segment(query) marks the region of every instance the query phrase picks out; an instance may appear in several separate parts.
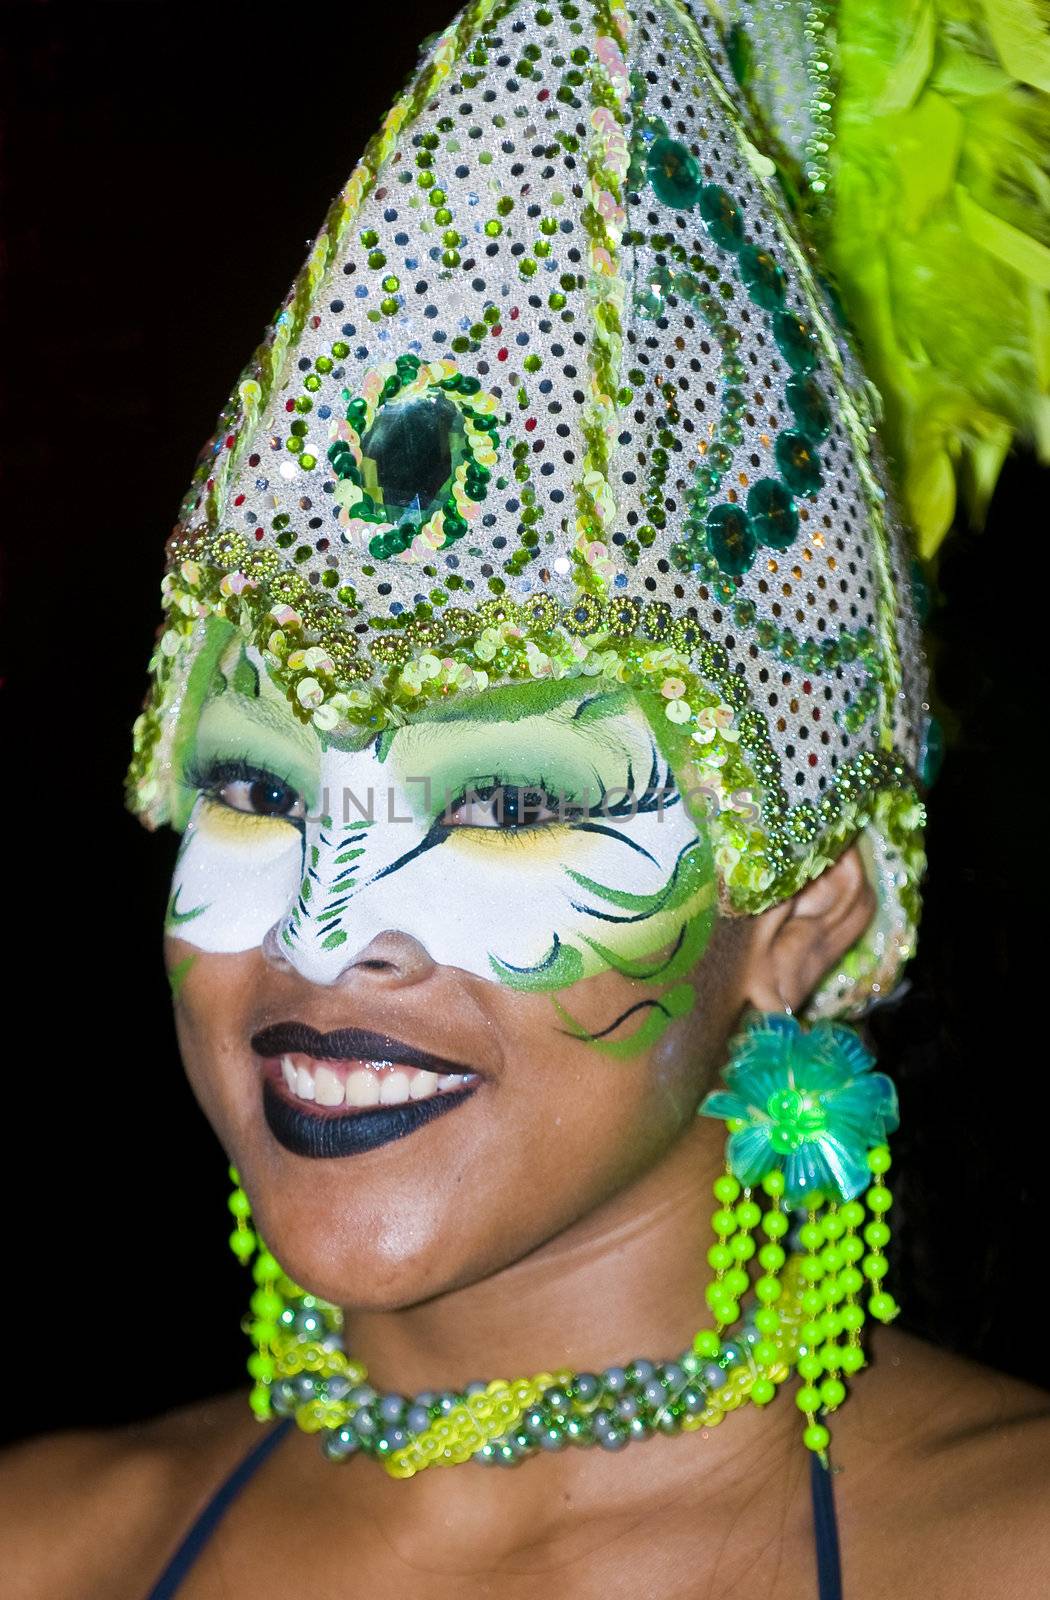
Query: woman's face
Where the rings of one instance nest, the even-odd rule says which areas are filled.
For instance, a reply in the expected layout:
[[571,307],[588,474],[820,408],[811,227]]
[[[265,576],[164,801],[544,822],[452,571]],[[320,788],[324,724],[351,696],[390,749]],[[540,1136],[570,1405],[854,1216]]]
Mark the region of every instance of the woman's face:
[[426,707],[399,729],[341,739],[302,725],[254,652],[235,643],[223,658],[202,708],[185,780],[196,794],[176,864],[166,932],[181,1049],[195,1092],[247,1186],[261,1233],[292,1277],[336,1304],[396,1308],[489,1274],[575,1223],[652,1166],[690,1124],[740,1007],[738,926],[718,920],[710,842],[681,799],[649,718],[629,692],[586,680],[495,689]]

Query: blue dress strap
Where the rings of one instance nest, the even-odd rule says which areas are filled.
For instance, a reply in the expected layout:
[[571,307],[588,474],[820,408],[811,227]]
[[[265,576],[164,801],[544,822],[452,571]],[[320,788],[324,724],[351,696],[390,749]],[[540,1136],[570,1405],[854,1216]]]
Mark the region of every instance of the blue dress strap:
[[818,1579],[818,1600],[842,1600],[841,1562],[831,1469],[823,1465],[815,1452],[810,1454],[811,1485]]
[[[292,1424],[290,1417],[272,1428],[226,1478],[197,1517],[147,1596],[147,1600],[173,1600],[191,1568],[231,1505],[283,1438]],[[840,1553],[831,1473],[814,1453],[810,1457],[811,1488],[818,1575],[818,1600],[843,1600]]]
[[246,1486],[288,1431],[293,1419],[288,1418],[269,1430],[232,1471],[215,1492],[195,1520],[149,1593],[146,1600],[172,1600],[195,1562],[232,1503]]

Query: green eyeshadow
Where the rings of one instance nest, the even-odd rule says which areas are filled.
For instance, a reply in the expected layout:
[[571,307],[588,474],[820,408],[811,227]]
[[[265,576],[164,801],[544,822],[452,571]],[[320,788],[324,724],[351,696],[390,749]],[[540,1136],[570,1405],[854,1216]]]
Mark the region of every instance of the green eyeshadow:
[[401,729],[391,748],[391,780],[403,784],[415,815],[421,820],[428,810],[432,819],[466,790],[496,781],[509,786],[531,787],[541,785],[568,802],[597,804],[603,790],[620,789],[627,783],[629,765],[635,761],[634,781],[644,783],[649,770],[639,773],[636,762],[646,754],[639,729],[631,739],[625,726],[616,731],[551,715],[537,715],[515,722],[454,724],[423,722]]
[[318,795],[320,747],[315,736],[297,727],[288,716],[285,708],[263,698],[250,698],[231,689],[205,702],[197,728],[194,756],[195,766],[202,767],[213,761],[241,759],[270,772],[292,786],[305,799],[308,809],[314,808]]

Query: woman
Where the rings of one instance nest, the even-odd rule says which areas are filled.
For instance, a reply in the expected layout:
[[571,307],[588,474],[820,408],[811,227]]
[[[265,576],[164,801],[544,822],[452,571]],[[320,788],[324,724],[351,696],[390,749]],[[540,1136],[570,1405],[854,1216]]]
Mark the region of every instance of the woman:
[[[771,182],[773,137],[740,108],[760,16],[721,30],[700,9],[479,3],[436,41],[335,205],[301,278],[223,418],[173,538],[151,700],[137,727],[130,800],[144,820],[183,831],[165,932],[180,1045],[193,1086],[235,1167],[233,1249],[253,1269],[251,1410],[271,1426],[260,1437],[240,1395],[126,1437],[65,1440],[28,1451],[11,1470],[16,1578],[25,1594],[142,1595],[441,1592],[767,1594],[1035,1592],[1049,1553],[1039,1515],[1048,1435],[1044,1397],[880,1327],[896,1309],[885,1285],[895,1093],[844,1018],[887,992],[914,943],[929,725],[907,562],[872,437],[868,394]],[[799,162],[820,192],[814,100]],[[829,1466],[839,1468],[845,1590],[840,1584]],[[783,126],[782,176],[791,175],[793,126]]]

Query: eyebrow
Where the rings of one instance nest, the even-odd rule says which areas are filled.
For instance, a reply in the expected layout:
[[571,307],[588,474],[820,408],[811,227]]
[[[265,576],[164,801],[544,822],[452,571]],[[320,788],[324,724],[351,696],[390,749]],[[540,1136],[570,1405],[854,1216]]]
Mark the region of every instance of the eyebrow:
[[[414,734],[426,743],[435,736],[446,721],[455,720],[473,732],[488,723],[497,722],[507,725],[536,721],[570,701],[570,695],[564,694],[551,707],[533,706],[520,718],[501,717],[493,714],[491,703],[500,689],[469,696],[470,705],[462,704],[452,717],[450,706],[440,705],[434,708],[439,715],[427,716],[430,707],[423,708],[408,722],[396,728],[383,730],[374,739],[374,751],[379,762],[386,761],[399,734],[409,738]],[[584,696],[569,716],[558,718],[561,727],[577,729],[582,737],[597,738],[604,743],[598,725],[622,713],[632,694],[628,689],[619,686]],[[517,690],[517,685],[503,686]]]
[[460,694],[447,701],[425,704],[412,711],[408,720],[394,728],[387,727],[375,737],[374,748],[377,759],[384,763],[398,734],[411,735],[412,731],[427,729],[438,723],[467,722],[475,726],[498,721],[525,720],[505,716],[508,704],[520,703],[524,689],[535,702],[524,715],[529,717],[541,715],[567,700],[577,688],[576,680],[563,680],[556,683],[538,683],[501,685],[471,694]]
[[[445,721],[469,721],[477,723],[496,721],[522,720],[526,717],[542,715],[578,695],[584,695],[586,691],[578,679],[564,679],[547,682],[532,680],[528,682],[497,685],[471,694],[458,694],[445,701],[437,701],[421,706],[410,713],[410,720],[401,726],[408,728],[422,722]],[[507,716],[508,707],[519,712],[516,716]],[[527,695],[528,706],[522,709],[522,699]]]
[[623,710],[630,697],[628,689],[618,688],[597,692],[579,702],[572,714],[572,720],[588,722],[611,716]]
[[[589,720],[594,717],[608,715],[623,706],[629,692],[621,686],[588,694],[578,678],[547,683],[533,681],[527,684],[507,684],[423,706],[411,712],[409,720],[396,729],[388,730],[393,734],[425,722],[446,721],[465,721],[477,724],[496,721],[517,721],[544,715],[563,706],[577,695],[581,697],[569,720]],[[523,690],[528,694],[528,706],[521,707]],[[507,716],[508,706],[518,710],[518,716]]]

